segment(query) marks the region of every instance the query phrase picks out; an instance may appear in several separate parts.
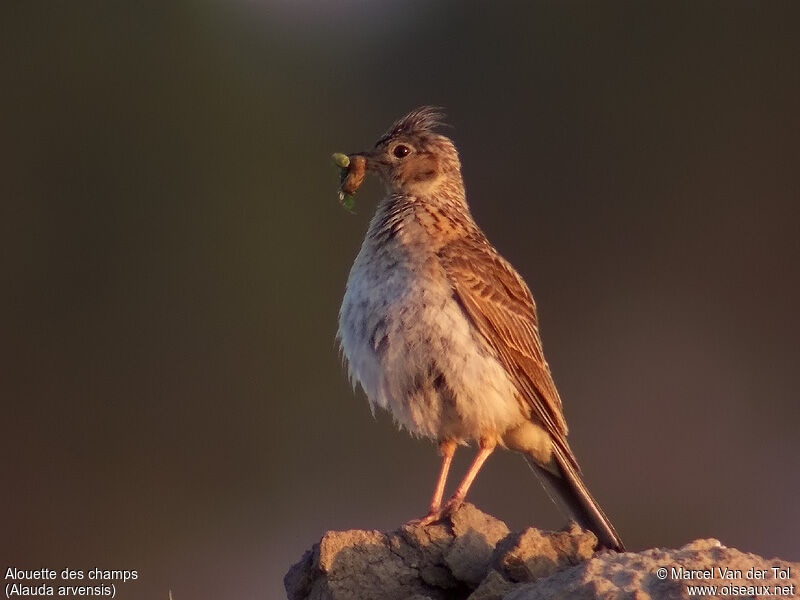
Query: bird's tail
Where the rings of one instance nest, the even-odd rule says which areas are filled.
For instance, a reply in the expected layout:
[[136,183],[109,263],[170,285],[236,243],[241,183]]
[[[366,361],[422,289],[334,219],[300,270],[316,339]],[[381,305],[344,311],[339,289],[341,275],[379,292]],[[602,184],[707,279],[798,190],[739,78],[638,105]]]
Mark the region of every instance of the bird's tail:
[[553,501],[563,509],[582,527],[591,531],[595,534],[601,546],[620,552],[625,551],[622,540],[597,502],[590,494],[579,473],[575,463],[567,454],[565,450],[554,444],[552,461],[549,469],[540,465],[529,457],[525,456],[526,460],[545,488]]

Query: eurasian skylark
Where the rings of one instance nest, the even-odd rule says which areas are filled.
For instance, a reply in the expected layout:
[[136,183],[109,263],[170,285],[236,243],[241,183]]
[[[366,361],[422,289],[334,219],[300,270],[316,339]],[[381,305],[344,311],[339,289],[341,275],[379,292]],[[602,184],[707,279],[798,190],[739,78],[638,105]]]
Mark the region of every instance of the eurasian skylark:
[[[397,121],[372,149],[352,156],[364,156],[367,170],[379,174],[388,191],[380,202],[350,273],[340,313],[339,336],[352,379],[362,386],[372,406],[389,410],[400,427],[436,441],[444,458],[428,514],[421,521],[426,524],[444,517],[461,504],[481,466],[497,445],[523,453],[552,497],[557,500],[579,524],[595,533],[603,547],[623,551],[623,542],[582,481],[580,468],[567,442],[567,430],[562,404],[543,354],[534,299],[522,278],[488,241],[471,216],[466,200],[458,154],[451,140],[433,130],[443,122],[438,110],[423,106]],[[449,502],[442,503],[447,474],[457,445],[478,441],[480,450]]]

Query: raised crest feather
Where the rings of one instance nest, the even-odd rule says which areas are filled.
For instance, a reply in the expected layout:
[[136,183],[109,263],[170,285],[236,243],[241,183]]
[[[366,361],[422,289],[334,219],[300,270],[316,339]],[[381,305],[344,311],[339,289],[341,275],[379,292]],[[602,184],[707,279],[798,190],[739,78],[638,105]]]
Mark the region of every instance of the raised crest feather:
[[432,132],[435,128],[445,124],[445,115],[440,107],[428,106],[424,106],[415,109],[394,123],[383,137],[382,140],[401,135]]

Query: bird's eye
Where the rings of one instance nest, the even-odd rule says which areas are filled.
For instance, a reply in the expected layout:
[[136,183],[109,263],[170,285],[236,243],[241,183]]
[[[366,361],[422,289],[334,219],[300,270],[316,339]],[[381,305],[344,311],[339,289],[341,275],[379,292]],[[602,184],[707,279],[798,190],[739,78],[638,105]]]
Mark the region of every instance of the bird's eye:
[[398,158],[403,158],[410,153],[410,148],[405,145],[401,144],[396,146],[393,150],[393,155]]

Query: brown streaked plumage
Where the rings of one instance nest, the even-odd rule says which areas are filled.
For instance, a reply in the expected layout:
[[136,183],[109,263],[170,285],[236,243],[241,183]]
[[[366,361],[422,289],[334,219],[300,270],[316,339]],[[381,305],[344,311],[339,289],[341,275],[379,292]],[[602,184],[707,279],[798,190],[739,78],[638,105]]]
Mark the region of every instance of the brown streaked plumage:
[[[440,111],[424,106],[397,120],[371,151],[353,155],[366,160],[366,169],[378,173],[388,190],[378,207],[349,277],[340,315],[339,337],[352,379],[363,387],[371,404],[389,410],[397,423],[415,435],[430,437],[438,443],[444,459],[425,523],[446,516],[463,500],[479,469],[498,444],[523,453],[549,492],[583,526],[595,532],[602,546],[622,551],[622,541],[582,481],[579,466],[567,442],[567,428],[562,403],[543,354],[534,300],[525,282],[489,242],[473,220],[466,202],[459,157],[451,140],[433,130],[443,122]],[[481,449],[448,503],[441,505],[445,483],[456,445],[477,441]]]

